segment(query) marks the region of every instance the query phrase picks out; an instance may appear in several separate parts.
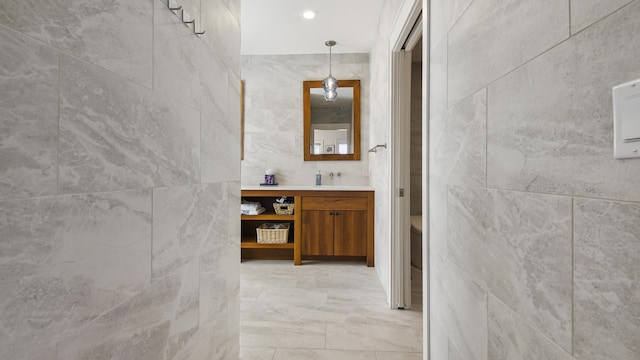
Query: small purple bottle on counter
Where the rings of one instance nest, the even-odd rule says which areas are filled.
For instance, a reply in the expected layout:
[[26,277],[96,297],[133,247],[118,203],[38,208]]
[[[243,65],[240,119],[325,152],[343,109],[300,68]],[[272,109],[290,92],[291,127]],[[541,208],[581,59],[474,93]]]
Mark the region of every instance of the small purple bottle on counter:
[[265,173],[264,179],[264,183],[267,185],[274,185],[275,183],[275,175],[274,175],[272,170],[271,169],[267,169],[267,170]]

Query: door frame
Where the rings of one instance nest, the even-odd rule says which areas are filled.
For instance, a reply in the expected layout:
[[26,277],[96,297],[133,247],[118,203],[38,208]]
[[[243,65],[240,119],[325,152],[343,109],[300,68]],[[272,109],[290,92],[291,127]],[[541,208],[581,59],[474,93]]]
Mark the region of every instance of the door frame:
[[[389,188],[390,220],[390,302],[391,308],[411,308],[410,228],[409,207],[410,194],[409,189],[410,180],[408,158],[409,130],[410,124],[402,119],[408,109],[406,92],[410,87],[411,62],[409,54],[401,50],[420,15],[422,16],[422,100],[422,229],[422,257],[423,311],[423,349],[424,359],[430,359],[429,326],[430,322],[429,305],[429,224],[427,220],[429,213],[428,203],[429,185],[428,153],[429,115],[429,91],[427,78],[429,73],[429,52],[430,0],[405,0],[397,16],[389,39],[390,71],[389,87],[391,120],[389,124],[390,144],[389,168],[391,173]],[[404,199],[398,196],[400,187],[405,188]]]
[[409,151],[410,121],[406,120],[410,118],[411,58],[411,52],[404,51],[404,46],[422,12],[422,0],[405,0],[396,20],[389,40],[390,58],[391,69],[390,74],[390,108],[391,118],[389,131],[390,135],[390,148],[391,152],[389,168],[391,172],[389,193],[391,210],[390,215],[391,249],[390,289],[391,307],[395,309],[411,309],[410,252],[410,221],[409,204],[410,200],[409,173]]

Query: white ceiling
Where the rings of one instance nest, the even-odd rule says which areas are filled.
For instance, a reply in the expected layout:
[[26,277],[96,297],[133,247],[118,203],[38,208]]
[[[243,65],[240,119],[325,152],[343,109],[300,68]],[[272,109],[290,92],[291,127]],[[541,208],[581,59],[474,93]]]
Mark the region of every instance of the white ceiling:
[[[332,49],[332,53],[369,53],[375,36],[382,0],[242,0],[241,11],[242,55],[292,54],[321,54],[328,53],[328,47],[324,44],[326,40],[334,40],[338,43]],[[301,14],[306,10],[314,10],[318,14],[311,20],[304,19]]]

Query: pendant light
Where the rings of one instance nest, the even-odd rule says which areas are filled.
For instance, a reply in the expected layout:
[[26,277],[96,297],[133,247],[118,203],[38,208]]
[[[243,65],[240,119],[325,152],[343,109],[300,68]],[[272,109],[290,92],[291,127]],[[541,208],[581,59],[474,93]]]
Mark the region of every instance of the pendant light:
[[329,51],[330,69],[329,74],[322,82],[324,93],[324,99],[328,102],[332,102],[336,100],[338,95],[337,93],[338,83],[337,79],[332,76],[331,71],[331,54],[332,54],[331,50],[332,46],[336,45],[336,42],[332,40],[325,41],[325,45],[329,47]]

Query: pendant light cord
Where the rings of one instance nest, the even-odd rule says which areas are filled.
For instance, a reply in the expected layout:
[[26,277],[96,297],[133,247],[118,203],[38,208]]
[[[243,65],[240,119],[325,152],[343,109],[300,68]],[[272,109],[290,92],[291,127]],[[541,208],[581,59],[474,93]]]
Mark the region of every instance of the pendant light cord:
[[330,52],[330,71],[329,76],[332,76],[332,46],[329,46]]

